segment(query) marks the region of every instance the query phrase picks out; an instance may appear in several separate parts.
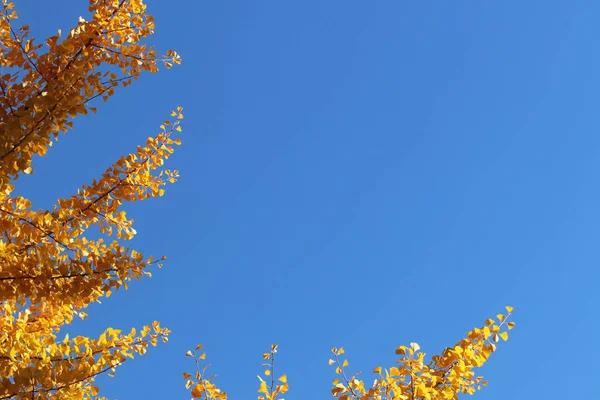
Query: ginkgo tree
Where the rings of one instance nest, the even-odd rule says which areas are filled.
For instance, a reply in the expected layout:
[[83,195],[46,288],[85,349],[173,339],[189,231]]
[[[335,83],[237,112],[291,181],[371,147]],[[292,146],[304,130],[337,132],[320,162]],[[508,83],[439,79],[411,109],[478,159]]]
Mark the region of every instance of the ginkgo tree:
[[[178,171],[164,169],[164,164],[180,141],[174,136],[181,131],[182,107],[176,108],[160,126],[160,130],[135,151],[117,160],[97,179],[83,186],[72,196],[58,199],[52,209],[34,209],[28,199],[14,194],[15,184],[21,175],[34,173],[32,162],[35,156],[44,156],[60,134],[70,130],[76,117],[97,111],[94,103],[109,100],[117,88],[129,85],[144,72],[156,73],[161,63],[168,68],[181,62],[179,55],[170,49],[162,56],[143,41],[154,32],[154,24],[142,0],[90,0],[87,14],[68,32],[60,32],[42,41],[30,37],[29,26],[20,22],[14,3],[3,0],[0,18],[0,232],[0,399],[101,399],[95,379],[102,374],[112,375],[117,367],[161,341],[166,341],[170,331],[156,322],[127,333],[109,327],[96,338],[80,336],[70,337],[60,331],[76,318],[85,319],[85,307],[121,288],[126,289],[131,280],[151,275],[147,267],[159,264],[164,258],[154,260],[125,245],[135,234],[132,221],[123,210],[124,204],[164,195],[164,185],[177,181]],[[507,315],[498,315],[498,321],[488,320],[483,327],[468,332],[467,337],[426,363],[424,354],[415,342],[395,350],[400,357],[396,366],[384,369],[376,367],[374,384],[368,386],[355,374],[347,375],[343,348],[334,348],[330,363],[339,377],[333,381],[332,395],[340,400],[359,399],[455,399],[460,393],[473,393],[486,383],[473,371],[485,363],[500,339],[507,340],[507,330],[515,325],[508,320],[513,308],[507,307]],[[184,374],[186,385],[196,399],[227,399],[226,393],[218,388],[202,365],[206,356],[200,345],[186,354],[195,360],[196,372]],[[265,371],[259,377],[259,400],[279,400],[289,389],[287,375],[275,375],[276,346],[263,355]]]
[[[157,322],[126,333],[109,328],[96,338],[61,335],[60,330],[77,318],[86,318],[85,307],[120,288],[127,288],[128,281],[148,275],[147,266],[160,263],[124,245],[136,233],[123,208],[123,204],[163,195],[164,185],[177,179],[177,171],[163,170],[163,165],[180,141],[172,136],[181,130],[182,108],[173,109],[170,119],[136,151],[119,159],[98,178],[83,186],[72,196],[59,199],[51,210],[35,210],[28,199],[13,194],[15,182],[21,175],[33,173],[32,160],[35,155],[43,156],[62,133],[71,129],[74,118],[95,111],[94,104],[108,99],[119,86],[127,86],[144,72],[157,72],[161,62],[168,67],[181,62],[178,54],[172,50],[161,56],[143,40],[153,33],[154,23],[141,0],[91,0],[86,15],[68,32],[60,32],[41,41],[31,38],[28,25],[20,23],[14,3],[3,0],[0,16],[0,224],[0,399],[72,399],[97,398],[99,390],[94,384],[95,377],[109,373],[135,354],[144,354],[148,346],[167,340],[168,331]],[[88,233],[94,227],[93,239]]]
[[[408,346],[399,346],[395,352],[399,357],[395,365],[388,368],[377,367],[371,372],[375,375],[370,387],[360,377],[361,371],[348,376],[346,369],[350,363],[341,357],[345,354],[344,348],[331,348],[332,356],[327,363],[334,368],[337,376],[332,383],[331,395],[339,400],[449,400],[458,399],[461,394],[473,394],[487,385],[482,376],[476,373],[476,369],[483,366],[492,353],[496,351],[498,342],[508,340],[508,331],[515,327],[515,323],[509,320],[514,308],[507,305],[505,314],[498,314],[495,320],[490,318],[484,322],[483,326],[469,331],[464,338],[451,347],[447,347],[440,355],[435,355],[426,360],[426,355],[417,343],[412,343]],[[224,400],[228,398],[226,392],[217,387],[213,380],[217,375],[208,376],[207,372],[209,365],[201,365],[207,354],[202,351],[203,347],[200,343],[193,351],[187,351],[186,356],[194,358],[196,371],[182,373],[186,388],[190,390],[193,399],[214,400]],[[272,344],[270,352],[263,354],[264,377],[259,375],[258,400],[284,400],[282,396],[287,393],[290,388],[287,375],[283,374],[277,378],[275,372],[275,357],[278,345]]]

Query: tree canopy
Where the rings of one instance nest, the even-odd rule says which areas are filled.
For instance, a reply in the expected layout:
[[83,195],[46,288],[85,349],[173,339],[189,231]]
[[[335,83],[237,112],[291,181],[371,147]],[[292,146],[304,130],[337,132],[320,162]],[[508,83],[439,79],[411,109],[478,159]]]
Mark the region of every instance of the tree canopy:
[[[135,151],[118,159],[101,176],[84,185],[72,196],[58,199],[52,209],[34,209],[27,198],[13,194],[15,182],[21,175],[34,173],[32,162],[35,155],[44,156],[61,134],[71,129],[75,118],[97,110],[94,104],[101,99],[107,102],[117,88],[129,85],[144,72],[156,73],[160,64],[168,68],[181,62],[179,55],[171,49],[161,56],[145,40],[154,31],[154,23],[141,0],[90,0],[87,18],[80,17],[74,28],[39,41],[31,37],[29,27],[19,22],[14,3],[3,0],[0,18],[0,92],[0,263],[0,399],[78,399],[101,398],[94,380],[101,374],[112,375],[117,367],[136,354],[144,354],[149,346],[168,339],[170,331],[156,322],[127,333],[109,327],[96,338],[61,334],[61,330],[76,318],[85,319],[87,306],[121,288],[126,289],[131,280],[151,275],[147,268],[164,260],[145,256],[124,244],[137,233],[123,208],[126,203],[162,196],[165,184],[177,181],[179,171],[164,169],[164,164],[180,141],[175,135],[181,131],[182,108],[178,106],[160,126],[160,130]],[[339,378],[333,381],[332,395],[340,399],[454,399],[461,393],[472,393],[486,383],[473,370],[483,365],[513,324],[507,320],[513,308],[507,307],[507,313],[468,333],[466,338],[427,361],[416,342],[396,349],[399,359],[396,367],[374,369],[376,379],[369,388],[356,374],[347,375],[343,348],[333,348],[330,362]],[[195,358],[197,370],[183,375],[193,398],[226,399],[226,393],[218,389],[202,364],[205,356],[200,345],[186,355]],[[259,399],[275,399],[289,391],[286,374],[276,378],[274,362],[277,346],[273,345],[270,351],[264,354],[264,378],[259,376]]]

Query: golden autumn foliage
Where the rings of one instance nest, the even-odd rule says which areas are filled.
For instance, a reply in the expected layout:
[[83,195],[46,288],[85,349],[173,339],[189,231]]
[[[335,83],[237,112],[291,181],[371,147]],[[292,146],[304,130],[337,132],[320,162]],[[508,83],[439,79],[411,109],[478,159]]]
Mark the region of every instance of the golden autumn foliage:
[[[39,41],[29,36],[29,26],[20,23],[13,3],[3,0],[0,18],[0,83],[0,306],[0,399],[72,399],[97,398],[99,389],[92,384],[98,375],[111,372],[134,354],[143,354],[149,345],[156,345],[158,340],[166,341],[169,331],[155,323],[127,333],[109,328],[97,338],[60,336],[60,330],[75,318],[86,318],[84,308],[120,288],[127,288],[127,282],[149,274],[146,267],[159,263],[122,244],[136,235],[131,221],[122,209],[123,204],[163,195],[164,185],[177,179],[177,171],[161,170],[179,140],[171,136],[180,130],[181,107],[171,112],[172,120],[164,122],[159,133],[149,139],[133,153],[123,157],[112,165],[97,179],[83,186],[72,196],[58,200],[51,210],[34,210],[29,199],[13,195],[14,184],[21,174],[32,174],[32,159],[34,155],[44,156],[61,132],[70,130],[74,117],[97,111],[92,105],[97,98],[108,99],[118,86],[127,86],[145,71],[156,72],[161,62],[168,67],[181,61],[173,50],[158,58],[153,48],[141,42],[154,31],[154,23],[141,0],[89,0],[89,17],[81,17],[73,29]],[[94,239],[85,238],[90,228],[95,228]]]
[[[30,37],[28,26],[20,23],[13,3],[3,0],[0,18],[0,167],[0,399],[100,399],[95,380],[101,374],[111,375],[117,367],[136,354],[144,354],[147,348],[167,339],[169,331],[157,322],[126,333],[109,327],[96,338],[64,335],[60,330],[77,318],[85,319],[85,307],[121,288],[127,289],[128,281],[151,275],[147,268],[161,263],[123,245],[135,235],[133,222],[123,210],[124,204],[163,195],[165,185],[176,181],[179,173],[162,167],[180,141],[172,136],[181,130],[182,110],[179,106],[160,127],[160,131],[132,153],[119,159],[100,176],[69,197],[58,199],[52,210],[33,209],[29,199],[14,195],[14,183],[21,175],[33,173],[33,155],[44,156],[61,133],[71,129],[73,118],[95,111],[94,100],[108,100],[118,86],[127,86],[143,72],[157,72],[160,63],[170,67],[181,62],[178,54],[170,50],[162,57],[142,41],[153,33],[154,23],[141,0],[89,0],[88,17],[81,17],[72,30],[38,41]],[[394,367],[374,369],[375,379],[369,386],[357,374],[347,375],[343,348],[333,348],[330,363],[339,377],[333,381],[332,396],[341,400],[373,400],[455,399],[461,394],[472,394],[487,383],[475,373],[495,350],[497,341],[508,339],[507,331],[515,325],[507,320],[513,309],[507,306],[508,312],[467,333],[465,338],[427,361],[416,342],[396,349],[399,359]],[[195,360],[196,372],[182,374],[188,388],[195,399],[227,399],[227,394],[219,389],[203,364],[206,356],[200,344],[186,355]],[[263,372],[259,377],[259,400],[280,400],[290,389],[286,375],[275,375],[276,344],[269,351],[263,354]]]
[[[385,369],[379,366],[372,371],[375,376],[370,387],[359,377],[360,371],[349,376],[346,372],[349,362],[341,357],[345,354],[344,348],[333,348],[329,365],[335,368],[335,373],[338,377],[332,381],[331,395],[339,400],[456,400],[460,394],[473,394],[487,385],[482,376],[477,375],[475,369],[483,366],[490,356],[495,351],[500,340],[508,341],[508,331],[515,326],[514,322],[508,320],[513,311],[512,307],[506,306],[507,314],[497,314],[497,321],[493,319],[486,320],[483,326],[469,331],[466,337],[451,347],[446,348],[440,355],[432,356],[427,363],[418,343],[412,343],[408,346],[399,346],[395,353],[400,356],[395,365]],[[183,378],[186,382],[186,388],[190,389],[193,399],[227,399],[227,394],[216,386],[213,382],[215,375],[207,378],[208,365],[202,368],[200,362],[206,358],[206,353],[201,353],[202,345],[198,345],[194,351],[188,351],[186,355],[195,359],[196,373],[183,372]],[[273,344],[270,352],[263,354],[264,378],[259,375],[258,400],[283,400],[283,396],[289,389],[287,374],[275,379],[275,355],[277,351],[277,345]]]

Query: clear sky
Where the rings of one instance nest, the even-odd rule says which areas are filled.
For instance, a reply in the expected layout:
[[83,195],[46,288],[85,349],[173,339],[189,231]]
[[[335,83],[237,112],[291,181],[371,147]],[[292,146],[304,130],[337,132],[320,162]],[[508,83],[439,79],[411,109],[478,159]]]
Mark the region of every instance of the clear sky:
[[[393,365],[395,347],[416,340],[430,355],[459,340],[466,331],[513,304],[517,329],[481,371],[491,383],[476,399],[600,399],[595,333],[598,329],[598,266],[600,259],[600,116],[598,105],[600,60],[597,49],[599,1],[377,1],[311,0],[307,1],[147,0],[158,27],[152,40],[161,52],[172,47],[184,57],[182,66],[144,77],[99,106],[99,114],[76,120],[75,128],[44,157],[35,161],[36,174],[19,182],[18,190],[43,208],[100,174],[109,164],[155,133],[174,106],[185,107],[183,144],[168,164],[183,176],[162,198],[128,207],[139,233],[134,245],[144,253],[169,256],[165,268],[89,310],[90,318],[72,328],[79,333],[96,335],[107,326],[125,329],[158,320],[173,330],[171,340],[119,369],[116,379],[102,379],[104,394],[113,399],[187,399],[180,373],[194,368],[184,352],[204,342],[219,384],[233,399],[256,398],[262,351],[279,342],[279,372],[287,372],[291,386],[287,399],[328,399],[333,370],[327,366],[331,346],[345,346],[353,369],[367,371],[378,365]],[[82,0],[18,0],[21,17],[39,37],[70,28],[87,9]]]

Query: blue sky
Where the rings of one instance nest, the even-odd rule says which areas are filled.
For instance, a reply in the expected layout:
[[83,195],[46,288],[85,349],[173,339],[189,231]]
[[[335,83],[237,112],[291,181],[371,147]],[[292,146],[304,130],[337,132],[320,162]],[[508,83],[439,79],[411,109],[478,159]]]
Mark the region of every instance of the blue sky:
[[[103,380],[102,394],[114,399],[188,398],[180,374],[193,366],[183,353],[200,342],[205,344],[219,384],[234,399],[255,397],[262,354],[272,342],[280,343],[279,372],[287,372],[292,389],[286,399],[328,398],[333,372],[327,363],[331,346],[345,346],[352,368],[365,371],[394,362],[394,347],[416,340],[428,354],[435,354],[508,304],[514,305],[517,330],[482,370],[491,383],[476,399],[600,398],[595,360],[600,355],[591,335],[597,330],[600,205],[600,115],[598,105],[600,60],[595,40],[599,35],[598,2],[512,1],[169,1],[147,0],[158,27],[152,40],[161,51],[174,47],[184,58],[181,67],[145,77],[99,106],[99,114],[76,120],[75,128],[42,159],[35,160],[36,173],[18,182],[18,191],[32,198],[34,206],[45,207],[100,174],[110,163],[153,134],[174,106],[185,106],[183,144],[168,165],[181,171],[182,178],[163,198],[128,207],[138,229],[135,246],[147,254],[168,255],[166,267],[91,309],[89,319],[72,328],[79,333],[96,335],[109,326],[125,329],[158,320],[173,330],[170,341],[120,369],[115,379]],[[18,0],[21,17],[40,38],[72,26],[87,9],[81,1],[46,2]]]

